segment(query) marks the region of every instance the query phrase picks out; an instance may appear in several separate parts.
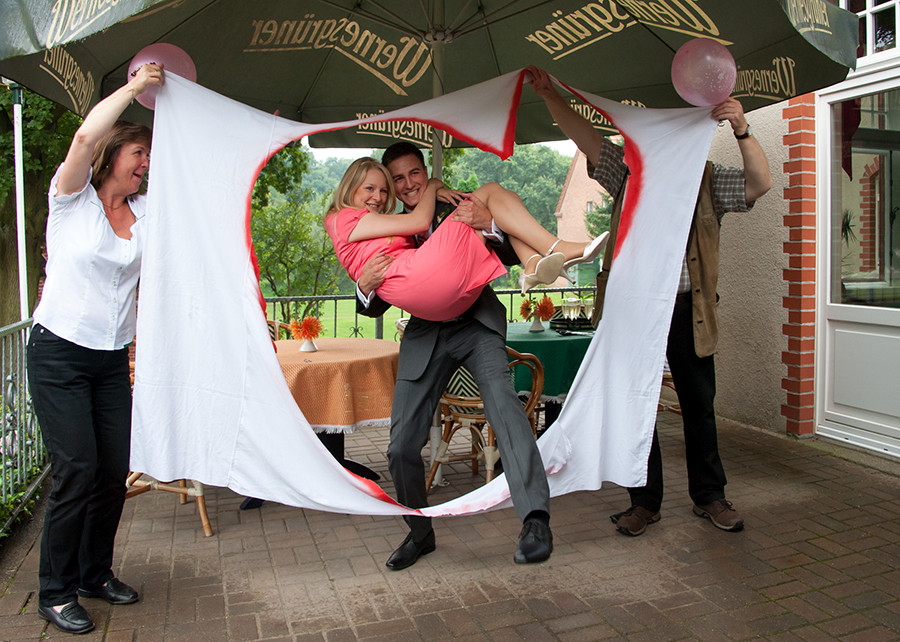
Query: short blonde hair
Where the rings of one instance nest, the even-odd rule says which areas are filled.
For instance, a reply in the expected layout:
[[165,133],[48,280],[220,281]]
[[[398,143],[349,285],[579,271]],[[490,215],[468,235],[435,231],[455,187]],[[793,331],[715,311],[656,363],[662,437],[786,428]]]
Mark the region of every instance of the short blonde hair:
[[375,159],[370,157],[364,157],[356,160],[349,166],[342,178],[334,194],[333,200],[329,211],[333,212],[346,208],[353,208],[352,200],[355,192],[362,184],[368,172],[373,169],[380,171],[385,178],[388,189],[388,199],[382,213],[393,213],[396,205],[396,197],[393,185],[393,179],[386,167]]

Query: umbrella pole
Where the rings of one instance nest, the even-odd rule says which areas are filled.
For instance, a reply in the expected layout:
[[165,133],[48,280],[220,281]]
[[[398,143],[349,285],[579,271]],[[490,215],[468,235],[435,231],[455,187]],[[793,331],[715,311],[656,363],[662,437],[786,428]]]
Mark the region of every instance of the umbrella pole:
[[[432,59],[432,92],[434,98],[444,94],[442,83],[443,67],[443,42],[436,38],[430,43]],[[443,165],[443,157],[440,131],[432,126],[431,132],[432,142],[432,173],[435,178],[442,179]],[[442,3],[436,3],[435,7],[434,24],[443,25],[443,8]]]
[[9,86],[13,94],[14,122],[14,149],[17,241],[20,305],[21,320],[29,318],[28,294],[27,261],[25,230],[24,201],[24,186],[22,120],[22,92],[23,86],[17,83],[10,83]]

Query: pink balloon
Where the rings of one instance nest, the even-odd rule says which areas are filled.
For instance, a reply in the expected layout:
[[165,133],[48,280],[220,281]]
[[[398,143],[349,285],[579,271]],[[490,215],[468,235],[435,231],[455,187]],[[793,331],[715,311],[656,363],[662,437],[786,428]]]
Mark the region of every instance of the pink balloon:
[[[154,43],[140,50],[133,58],[129,66],[127,79],[130,80],[139,68],[145,64],[153,63],[162,65],[166,73],[173,73],[192,81],[196,81],[196,68],[190,56],[178,46],[166,43]],[[150,109],[154,109],[158,86],[150,85],[136,98],[139,103]]]
[[673,84],[678,94],[687,102],[696,106],[714,106],[725,100],[732,93],[736,79],[736,67],[733,57],[726,47],[716,41],[706,38],[696,38],[685,43],[678,49],[672,61],[671,72]]

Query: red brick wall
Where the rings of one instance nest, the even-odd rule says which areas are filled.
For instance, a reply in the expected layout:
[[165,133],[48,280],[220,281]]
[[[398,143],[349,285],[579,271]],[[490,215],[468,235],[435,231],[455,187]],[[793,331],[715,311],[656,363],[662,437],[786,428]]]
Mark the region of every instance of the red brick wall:
[[879,245],[877,220],[883,219],[883,212],[879,210],[883,207],[883,203],[877,202],[877,194],[884,193],[883,184],[884,177],[881,168],[881,157],[875,157],[872,163],[867,165],[860,180],[861,188],[861,210],[859,214],[858,226],[860,272],[874,272],[878,266],[876,254]]
[[781,383],[786,397],[781,409],[788,434],[809,435],[814,432],[814,392],[816,253],[816,205],[815,114],[813,95],[807,94],[790,100],[783,111],[783,118],[788,122],[788,132],[784,137],[783,142],[788,151],[788,159],[784,164],[784,172],[789,181],[783,195],[787,208],[782,220],[788,231],[788,240],[783,244],[786,268],[782,273],[788,287],[788,294],[783,299],[783,307],[788,311],[788,320],[782,329],[787,341],[787,350],[781,353],[786,374]]

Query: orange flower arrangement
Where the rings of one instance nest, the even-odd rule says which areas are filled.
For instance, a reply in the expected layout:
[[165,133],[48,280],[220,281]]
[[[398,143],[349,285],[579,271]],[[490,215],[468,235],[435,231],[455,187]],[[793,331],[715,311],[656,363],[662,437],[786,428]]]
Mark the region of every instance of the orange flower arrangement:
[[520,315],[526,322],[530,319],[532,315],[532,302],[530,298],[523,301],[520,307]]
[[293,319],[289,325],[292,337],[296,340],[313,340],[317,338],[321,332],[322,328],[322,324],[318,318],[313,316],[308,316],[303,318],[302,322]]
[[555,306],[549,297],[545,295],[537,304],[534,310],[534,314],[538,316],[543,321],[547,321],[551,319],[555,310]]
[[313,340],[318,337],[322,330],[322,325],[319,319],[314,316],[307,316],[309,317],[304,317],[300,325],[300,335],[302,340]]

